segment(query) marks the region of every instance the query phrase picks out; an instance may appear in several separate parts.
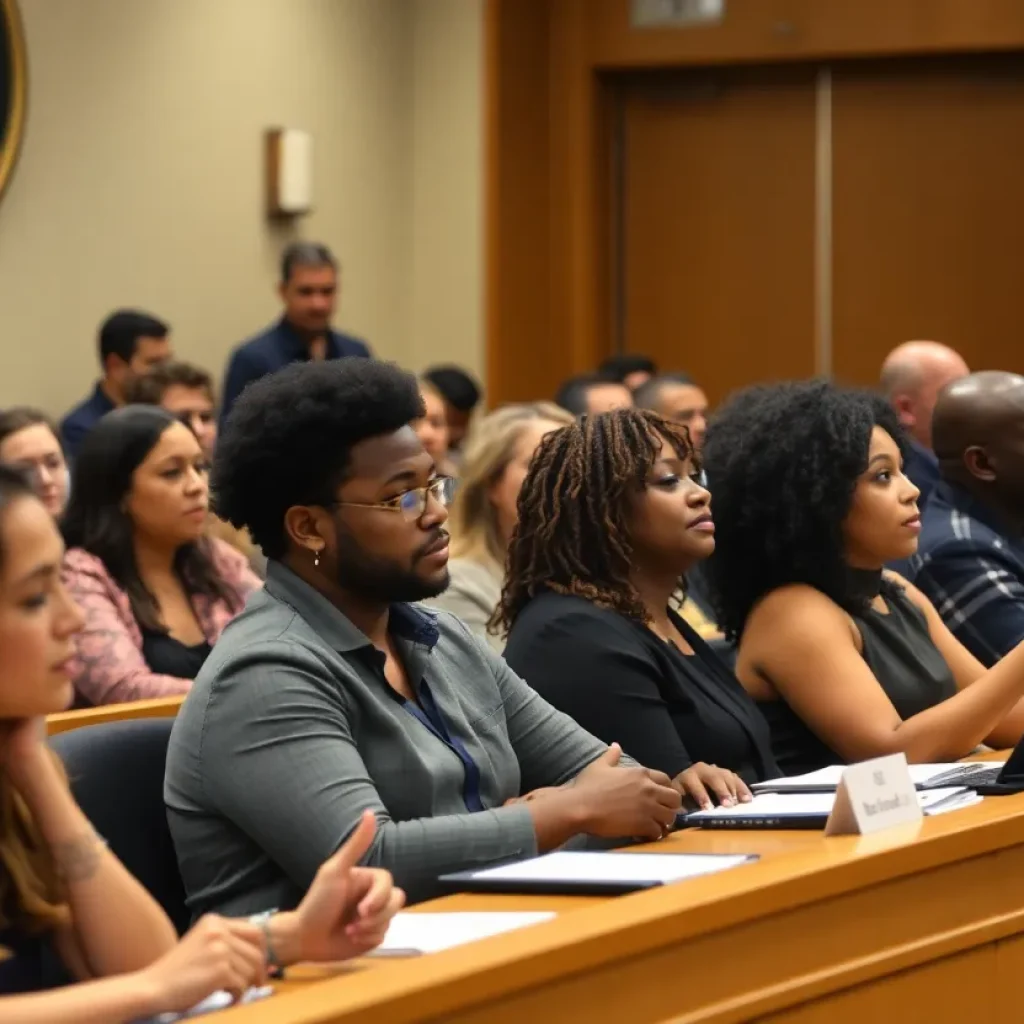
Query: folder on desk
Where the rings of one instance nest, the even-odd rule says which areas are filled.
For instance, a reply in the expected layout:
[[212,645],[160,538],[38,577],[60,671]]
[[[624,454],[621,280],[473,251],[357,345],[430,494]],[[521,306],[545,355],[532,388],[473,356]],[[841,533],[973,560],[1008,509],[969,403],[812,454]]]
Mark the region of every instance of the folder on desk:
[[[763,793],[755,795],[752,801],[732,807],[719,807],[687,814],[685,821],[686,826],[716,829],[809,830],[824,829],[835,800],[835,791],[811,793]],[[982,798],[965,787],[951,787],[917,793],[924,815],[933,815],[969,806]]]
[[729,869],[757,859],[757,855],[558,851],[537,857],[485,868],[441,876],[440,882],[448,891],[588,895],[617,895],[664,885]]

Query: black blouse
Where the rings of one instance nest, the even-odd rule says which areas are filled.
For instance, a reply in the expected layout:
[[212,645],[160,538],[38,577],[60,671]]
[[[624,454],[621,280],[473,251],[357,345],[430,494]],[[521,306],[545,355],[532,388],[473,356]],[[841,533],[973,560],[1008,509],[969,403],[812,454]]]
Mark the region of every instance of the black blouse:
[[143,641],[142,652],[149,669],[155,673],[185,679],[194,679],[202,667],[212,648],[208,642],[203,641],[195,645],[189,646],[163,632],[142,628]]
[[51,933],[33,935],[11,928],[0,930],[0,995],[14,995],[46,990],[70,984],[74,980],[55,951]]
[[673,623],[694,650],[689,657],[639,623],[580,598],[548,592],[533,599],[519,615],[510,633],[504,656],[510,667],[543,697],[605,743],[619,742],[625,752],[642,764],[674,777],[698,760],[733,770],[749,783],[780,774],[771,753],[769,729],[754,702],[707,644],[678,616],[670,611]]
[[[889,613],[880,612],[872,608],[852,616],[862,637],[863,657],[886,695],[904,721],[955,695],[957,688],[953,673],[931,638],[925,616],[901,588],[891,587],[882,592]],[[759,704],[770,725],[774,752],[780,766],[787,775],[800,774],[844,761],[813,732],[782,699]]]

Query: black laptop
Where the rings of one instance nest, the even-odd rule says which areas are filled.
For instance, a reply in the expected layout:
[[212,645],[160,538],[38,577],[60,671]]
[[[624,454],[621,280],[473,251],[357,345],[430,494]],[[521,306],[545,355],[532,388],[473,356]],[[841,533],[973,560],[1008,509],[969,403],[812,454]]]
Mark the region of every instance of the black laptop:
[[1014,748],[1006,763],[973,763],[958,765],[930,779],[924,789],[954,786],[963,786],[974,790],[982,795],[1001,795],[1024,792],[1024,738]]

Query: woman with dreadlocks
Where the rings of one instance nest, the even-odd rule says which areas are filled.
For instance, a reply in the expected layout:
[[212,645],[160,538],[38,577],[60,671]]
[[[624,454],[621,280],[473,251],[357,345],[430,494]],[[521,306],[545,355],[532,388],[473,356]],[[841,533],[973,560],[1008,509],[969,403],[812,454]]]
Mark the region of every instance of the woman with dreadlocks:
[[510,546],[505,587],[496,619],[510,632],[504,658],[550,702],[607,742],[618,741],[632,757],[671,776],[702,805],[708,805],[708,788],[725,806],[750,797],[746,783],[777,776],[767,726],[754,704],[720,660],[669,604],[681,577],[715,549],[709,496],[686,430],[650,412],[630,409],[588,418],[547,436],[537,451],[520,492],[517,527]]

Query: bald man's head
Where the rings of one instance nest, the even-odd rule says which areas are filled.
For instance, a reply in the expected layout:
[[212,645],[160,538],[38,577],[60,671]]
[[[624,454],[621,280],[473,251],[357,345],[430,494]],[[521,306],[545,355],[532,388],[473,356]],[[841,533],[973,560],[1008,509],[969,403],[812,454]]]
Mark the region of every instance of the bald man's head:
[[1012,373],[989,371],[972,374],[949,385],[938,395],[933,420],[933,438],[943,477],[968,488],[983,497],[992,498],[1014,510],[1016,515],[1024,514],[1024,377]]
[[963,358],[954,350],[945,345],[932,341],[911,341],[899,345],[885,358],[881,373],[881,387],[908,433],[925,448],[932,448],[932,417],[938,393],[948,384],[967,375],[969,370]]

